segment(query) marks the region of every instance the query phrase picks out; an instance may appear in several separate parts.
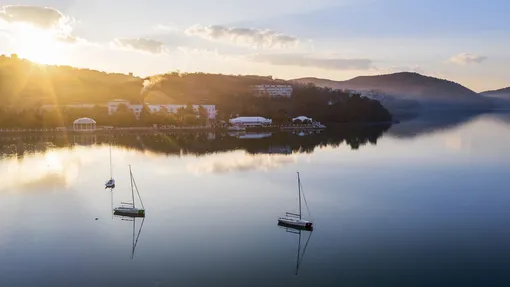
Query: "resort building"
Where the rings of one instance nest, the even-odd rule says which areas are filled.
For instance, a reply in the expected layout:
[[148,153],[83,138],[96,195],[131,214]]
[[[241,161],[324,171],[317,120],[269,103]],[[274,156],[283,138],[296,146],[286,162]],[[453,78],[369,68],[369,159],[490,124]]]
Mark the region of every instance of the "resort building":
[[[120,99],[108,102],[108,114],[111,115],[117,112],[120,105],[126,106],[129,110],[133,112],[138,119],[144,105],[138,104],[132,104],[128,101]],[[149,103],[148,107],[151,112],[155,113],[166,110],[169,113],[176,113],[179,109],[188,107],[182,104],[174,105],[150,105]],[[192,105],[197,112],[200,106],[201,106],[207,111],[209,119],[214,120],[216,117],[216,109],[215,105]]]
[[258,96],[280,97],[291,97],[293,92],[293,89],[291,85],[269,85],[264,84],[260,85],[255,85],[251,86],[251,89],[254,94]]
[[229,123],[233,125],[254,126],[265,126],[270,125],[272,124],[272,120],[261,117],[238,117],[229,120]]

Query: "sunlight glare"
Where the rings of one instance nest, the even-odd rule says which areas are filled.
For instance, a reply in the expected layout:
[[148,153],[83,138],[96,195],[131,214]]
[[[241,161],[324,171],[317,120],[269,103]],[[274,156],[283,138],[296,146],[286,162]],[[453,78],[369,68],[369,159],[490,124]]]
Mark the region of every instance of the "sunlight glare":
[[45,30],[28,25],[21,24],[17,26],[16,33],[18,45],[18,55],[23,58],[43,64],[54,64],[61,63],[64,61],[67,54],[64,45],[56,40],[54,32]]

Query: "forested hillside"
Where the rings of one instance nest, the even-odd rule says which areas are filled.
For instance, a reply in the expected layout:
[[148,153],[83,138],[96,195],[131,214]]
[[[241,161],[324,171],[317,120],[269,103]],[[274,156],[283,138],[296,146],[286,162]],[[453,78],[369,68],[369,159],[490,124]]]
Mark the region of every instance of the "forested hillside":
[[[163,104],[215,104],[218,111],[218,119],[226,120],[237,115],[250,116],[260,116],[272,118],[275,123],[286,123],[293,117],[304,115],[323,122],[369,122],[390,121],[393,116],[377,101],[361,97],[357,95],[351,96],[346,92],[302,84],[292,84],[294,90],[292,98],[281,98],[259,97],[252,94],[251,85],[262,84],[291,84],[285,81],[274,79],[270,76],[209,74],[203,73],[182,73],[174,72],[143,78],[117,73],[109,73],[66,66],[53,66],[36,64],[13,56],[0,56],[0,106],[2,110],[0,116],[0,126],[14,125],[13,118],[21,116],[30,120],[20,120],[15,126],[26,126],[43,125],[50,126],[67,124],[77,116],[91,116],[99,120],[99,124],[131,124],[132,120],[126,121],[119,117],[115,119],[109,118],[103,106],[110,100],[122,98],[134,103]],[[97,104],[95,109],[71,111],[64,109],[53,111],[51,115],[43,115],[39,109],[43,105],[80,104]],[[146,117],[144,124],[157,123],[178,123],[174,116],[170,120],[159,117]]]

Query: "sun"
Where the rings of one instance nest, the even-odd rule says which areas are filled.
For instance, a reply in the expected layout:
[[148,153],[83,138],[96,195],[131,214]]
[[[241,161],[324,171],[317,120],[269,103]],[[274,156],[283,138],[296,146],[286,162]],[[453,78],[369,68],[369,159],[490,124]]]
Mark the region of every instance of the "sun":
[[19,25],[16,30],[17,46],[17,53],[19,57],[43,64],[58,64],[63,62],[67,55],[65,44],[61,43],[57,40],[54,32],[38,28],[28,25]]

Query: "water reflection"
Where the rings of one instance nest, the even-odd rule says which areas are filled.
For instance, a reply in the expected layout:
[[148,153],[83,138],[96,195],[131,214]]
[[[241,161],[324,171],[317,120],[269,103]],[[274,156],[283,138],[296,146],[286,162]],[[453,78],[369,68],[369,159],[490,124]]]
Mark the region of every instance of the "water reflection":
[[[107,136],[97,135],[92,146],[77,145],[73,137],[39,136],[0,137],[1,147],[13,147],[10,154],[0,160],[1,216],[10,220],[0,221],[0,263],[4,266],[0,278],[0,286],[196,286],[474,286],[509,286],[510,197],[508,171],[510,167],[510,126],[491,117],[473,121],[458,128],[403,141],[371,131],[312,135],[273,134],[263,139],[237,139],[226,134],[119,134],[113,140],[113,169],[117,184],[116,195],[104,189],[103,181],[109,173]],[[301,170],[314,190],[307,193],[319,230],[313,234],[303,231],[290,232],[274,226],[274,220],[281,212],[295,206],[294,173]],[[147,227],[141,218],[127,221],[112,217],[113,202],[128,197],[129,178],[124,169],[129,164],[136,165],[136,179],[143,188],[143,200],[152,215]],[[348,143],[364,142],[368,144],[354,151]],[[377,146],[370,146],[369,136],[375,136]],[[340,143],[339,148],[331,148],[330,143]]]
[[[280,223],[277,223],[279,227],[284,229],[287,233],[296,234],[298,235],[298,243],[297,254],[295,271],[295,275],[298,275],[299,269],[304,258],[306,251],[307,248],[312,235],[313,231],[309,230],[298,229],[286,226]],[[308,236],[302,250],[302,233],[304,232],[308,234]]]
[[489,118],[493,118],[505,123],[510,123],[510,113],[504,113],[500,112],[496,113],[461,112],[446,113],[442,112],[435,113],[431,112],[426,114],[407,120],[395,125],[392,125],[388,132],[389,135],[400,138],[412,138],[428,134],[432,134],[441,131],[453,130],[470,122],[473,122],[482,118],[486,119]]
[[171,133],[120,133],[113,136],[100,134],[66,135],[13,135],[0,137],[0,151],[3,157],[9,157],[15,155],[20,158],[27,154],[42,152],[54,148],[100,144],[108,144],[113,141],[113,145],[130,149],[170,155],[181,155],[185,154],[200,155],[237,150],[244,150],[251,154],[276,154],[311,153],[318,147],[330,146],[335,147],[345,144],[349,145],[352,149],[357,149],[367,144],[377,144],[377,141],[389,127],[389,125],[361,126],[351,126],[347,125],[319,133],[282,132],[274,133],[244,133],[233,136],[228,133],[175,132]]
[[[135,251],[143,228],[144,220],[145,222],[145,217],[141,217],[141,222],[139,226],[138,232],[136,234],[136,238],[135,235],[137,217],[131,217],[116,215],[114,215],[114,219],[115,217],[121,221],[130,221],[133,223],[132,228],[132,244],[131,255],[131,259],[134,259]],[[112,212],[113,214],[113,209]]]
[[0,175],[0,191],[5,191],[22,190],[26,191],[42,189],[45,190],[59,190],[66,189],[75,182],[78,177],[83,160],[78,153],[71,152],[70,150],[62,150],[58,152],[47,150],[46,152],[36,154],[26,157],[13,156],[3,159],[1,164],[3,171]]

